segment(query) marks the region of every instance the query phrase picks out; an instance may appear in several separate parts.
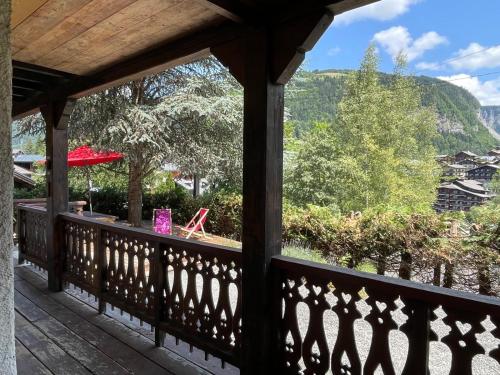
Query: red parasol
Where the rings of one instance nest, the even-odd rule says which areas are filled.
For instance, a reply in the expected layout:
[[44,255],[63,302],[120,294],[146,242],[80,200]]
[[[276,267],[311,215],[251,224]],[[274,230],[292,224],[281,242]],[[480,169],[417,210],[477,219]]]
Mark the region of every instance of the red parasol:
[[68,152],[68,167],[76,167],[89,166],[103,163],[107,163],[115,161],[124,158],[123,154],[117,152],[109,151],[97,151],[93,149],[89,146],[85,145]]
[[[121,159],[125,156],[121,153],[110,151],[97,151],[86,145],[85,145],[68,152],[67,157],[69,167],[86,167],[98,164],[109,163]],[[92,216],[92,184],[90,176],[90,170],[86,169],[86,173],[88,182],[90,212]],[[45,160],[40,163],[46,164],[46,160]]]

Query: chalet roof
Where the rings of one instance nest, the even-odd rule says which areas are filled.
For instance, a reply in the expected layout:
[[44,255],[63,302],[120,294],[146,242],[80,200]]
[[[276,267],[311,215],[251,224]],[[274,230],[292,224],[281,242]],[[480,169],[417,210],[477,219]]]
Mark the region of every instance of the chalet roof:
[[494,194],[491,194],[484,186],[481,182],[474,180],[456,180],[456,181],[444,183],[440,185],[440,189],[452,189],[462,191],[469,194],[480,197],[486,198],[494,196]]
[[464,165],[460,164],[448,164],[446,165],[448,168],[457,169],[468,169],[468,167]]
[[483,165],[470,169],[469,172],[472,171],[479,169],[486,168],[490,168],[498,170],[500,170],[500,165],[492,164],[485,164],[487,165]]
[[31,154],[20,154],[15,157],[14,160],[15,163],[34,163],[40,161],[45,160],[45,157],[41,155]]
[[65,97],[77,98],[102,89],[164,70],[170,67],[208,55],[215,48],[238,38],[256,27],[280,25],[287,22],[321,10],[336,15],[379,0],[144,0],[14,0],[12,19],[13,87],[14,117],[18,117],[36,110],[50,98]]
[[14,165],[14,181],[22,184],[26,186],[32,187],[35,186],[35,182],[30,176],[29,178],[30,171],[27,170],[21,167]]
[[458,152],[455,156],[462,155],[466,155],[472,157],[476,157],[478,156],[474,153],[470,151],[462,151]]

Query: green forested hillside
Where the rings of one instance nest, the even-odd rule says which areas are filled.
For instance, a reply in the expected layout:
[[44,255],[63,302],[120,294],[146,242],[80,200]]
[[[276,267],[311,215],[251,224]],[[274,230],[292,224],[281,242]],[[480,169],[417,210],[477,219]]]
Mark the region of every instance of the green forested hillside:
[[[454,153],[463,150],[468,150],[478,153],[486,152],[498,144],[481,122],[480,115],[481,106],[477,99],[467,91],[457,86],[433,78],[421,76],[415,78],[422,90],[423,105],[435,107],[438,113],[439,121],[436,125],[439,131],[439,136],[435,141],[435,145],[439,154]],[[316,121],[327,121],[335,126],[334,122],[337,104],[342,97],[345,79],[349,71],[328,70],[329,71],[303,72],[298,76],[288,91],[286,103],[291,120],[296,124],[296,135],[300,137],[301,133],[308,130]],[[390,79],[390,75],[382,74],[382,81]]]

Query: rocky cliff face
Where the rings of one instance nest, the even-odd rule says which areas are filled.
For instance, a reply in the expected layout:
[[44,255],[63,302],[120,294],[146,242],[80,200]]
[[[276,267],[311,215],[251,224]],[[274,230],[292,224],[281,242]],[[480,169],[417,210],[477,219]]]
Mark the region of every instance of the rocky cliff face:
[[500,106],[483,106],[480,110],[480,119],[483,124],[497,140],[500,140]]

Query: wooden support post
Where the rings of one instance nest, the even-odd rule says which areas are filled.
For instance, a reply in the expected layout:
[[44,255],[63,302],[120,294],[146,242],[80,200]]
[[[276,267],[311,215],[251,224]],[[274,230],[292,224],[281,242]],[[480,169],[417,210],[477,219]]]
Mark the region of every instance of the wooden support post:
[[284,87],[280,84],[274,84],[271,79],[272,75],[269,36],[264,32],[259,32],[248,38],[246,47],[244,102],[243,207],[242,306],[242,374],[269,374],[272,370],[272,364],[275,359],[278,327],[272,325],[272,293],[270,273],[271,256],[281,254],[282,210],[283,129]]
[[253,31],[243,39],[238,39],[211,49],[212,53],[221,61],[244,88],[243,204],[242,247],[242,345],[241,374],[262,374],[279,373],[281,340],[280,335],[281,301],[279,297],[279,275],[273,274],[270,265],[272,256],[281,254],[282,209],[284,86],[302,62],[307,51],[311,49],[333,19],[331,12],[325,8],[297,16],[282,23],[269,25]]
[[59,226],[57,219],[59,213],[68,211],[68,168],[67,164],[68,138],[67,127],[74,103],[74,100],[64,100],[62,101],[52,102],[41,108],[41,112],[46,124],[46,154],[47,200],[47,247],[48,269],[48,284],[49,290],[56,292],[62,290],[61,270],[61,264],[60,253],[62,246],[62,230]]

